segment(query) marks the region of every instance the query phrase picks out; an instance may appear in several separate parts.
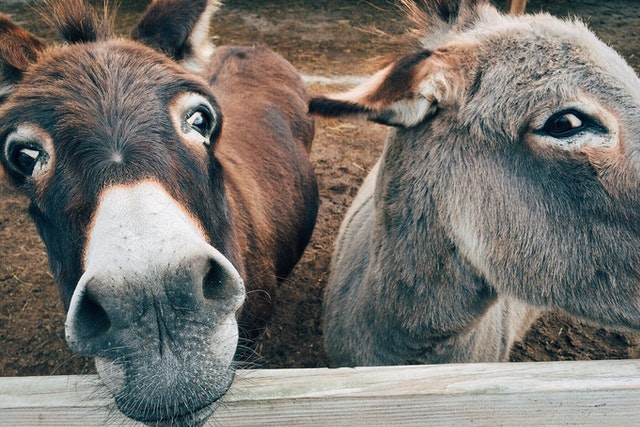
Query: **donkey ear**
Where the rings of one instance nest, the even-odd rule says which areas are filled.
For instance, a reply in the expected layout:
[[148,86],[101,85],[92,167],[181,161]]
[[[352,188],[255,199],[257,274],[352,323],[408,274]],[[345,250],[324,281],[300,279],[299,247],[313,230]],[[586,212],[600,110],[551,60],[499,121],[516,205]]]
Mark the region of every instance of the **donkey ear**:
[[309,113],[330,117],[357,116],[376,122],[392,126],[407,127],[415,126],[436,112],[438,108],[452,104],[462,89],[466,86],[463,67],[459,62],[458,53],[448,50],[434,53],[424,51],[406,56],[388,66],[363,83],[348,92],[334,94],[312,99],[309,106]]
[[452,34],[458,32],[466,27],[471,27],[478,18],[480,13],[486,13],[490,10],[497,14],[497,11],[488,0],[398,0],[399,8],[408,21],[412,29],[410,33],[419,38],[422,45],[429,50],[439,46]]
[[44,48],[44,44],[38,39],[12,21],[7,16],[0,14],[0,102],[10,94],[13,90],[14,85],[21,80],[24,73],[32,63],[36,61],[38,55]]
[[213,13],[219,9],[221,3],[216,0],[154,0],[149,6],[136,26],[131,33],[131,38],[152,47],[179,62],[191,72],[201,72],[208,63],[213,51],[213,45],[209,36],[210,21]]

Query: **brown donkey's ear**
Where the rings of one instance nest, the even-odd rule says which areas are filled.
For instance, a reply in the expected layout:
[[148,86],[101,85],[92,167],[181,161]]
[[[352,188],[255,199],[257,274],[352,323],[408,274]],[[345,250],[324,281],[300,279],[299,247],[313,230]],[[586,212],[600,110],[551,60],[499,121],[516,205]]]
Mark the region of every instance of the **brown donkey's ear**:
[[201,72],[208,63],[213,51],[213,45],[209,36],[209,29],[211,17],[220,6],[220,2],[216,0],[154,0],[149,6],[136,26],[131,33],[131,38],[152,47],[179,62],[191,72]]
[[13,91],[14,85],[22,79],[23,74],[33,62],[35,62],[39,53],[44,49],[44,44],[38,39],[12,21],[7,16],[0,14],[0,103]]
[[453,104],[466,86],[465,70],[470,58],[466,57],[466,49],[449,48],[433,52],[423,51],[405,56],[380,71],[363,83],[348,92],[333,94],[311,100],[309,107],[310,113],[329,117],[356,116],[390,126],[407,127],[415,126],[436,112],[438,108]]

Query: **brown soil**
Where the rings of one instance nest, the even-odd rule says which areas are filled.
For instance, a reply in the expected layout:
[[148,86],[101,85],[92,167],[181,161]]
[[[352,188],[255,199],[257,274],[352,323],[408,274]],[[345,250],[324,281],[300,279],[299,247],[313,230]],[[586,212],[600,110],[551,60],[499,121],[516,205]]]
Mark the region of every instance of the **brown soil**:
[[[386,129],[373,124],[333,120],[319,120],[313,156],[320,184],[321,206],[316,230],[304,257],[291,276],[280,288],[275,314],[258,346],[258,353],[251,362],[258,367],[273,368],[326,366],[327,360],[323,350],[320,311],[323,289],[326,284],[333,241],[344,213],[366,173],[380,153]],[[303,73],[323,76],[362,75],[371,70],[367,60],[372,57],[409,49],[397,38],[403,31],[401,19],[387,0],[337,0],[269,1],[229,0],[215,20],[216,44],[266,44],[287,58]],[[91,360],[70,354],[64,340],[64,315],[52,277],[48,270],[44,247],[27,215],[27,201],[4,182],[0,182],[0,351],[0,376],[69,374],[94,372]],[[593,359],[638,357],[640,339],[630,334],[591,327],[556,314],[549,314],[536,323],[523,344],[517,346],[512,353],[513,361]],[[596,0],[530,0],[528,11],[546,10],[561,16],[579,15],[606,41],[624,55],[636,70],[640,70],[640,58],[636,53],[640,44],[640,11],[636,0],[603,2]],[[42,37],[51,38],[52,34],[30,8],[16,1],[0,0],[0,11],[8,13]],[[123,2],[118,26],[125,31],[131,26],[147,2],[141,0]],[[314,85],[313,90],[328,91],[336,87]]]

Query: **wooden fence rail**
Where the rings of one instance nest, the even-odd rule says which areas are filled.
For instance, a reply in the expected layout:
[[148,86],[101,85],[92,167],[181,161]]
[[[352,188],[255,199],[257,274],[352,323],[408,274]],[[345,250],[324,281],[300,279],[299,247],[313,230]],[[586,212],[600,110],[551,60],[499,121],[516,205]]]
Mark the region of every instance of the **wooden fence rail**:
[[[239,371],[233,385],[208,425],[217,426],[402,426],[406,425],[427,426],[509,426],[588,425],[624,427],[640,425],[640,360],[564,362],[445,365],[343,369],[296,369]],[[0,378],[0,426],[72,426],[133,425],[117,412],[96,376],[59,376]]]

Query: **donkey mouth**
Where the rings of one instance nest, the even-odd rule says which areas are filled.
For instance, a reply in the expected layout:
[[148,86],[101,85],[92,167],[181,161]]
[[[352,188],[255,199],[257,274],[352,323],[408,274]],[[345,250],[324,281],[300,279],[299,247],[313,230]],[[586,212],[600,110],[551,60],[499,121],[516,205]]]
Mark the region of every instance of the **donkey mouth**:
[[155,419],[139,419],[139,421],[149,426],[160,427],[200,427],[204,425],[207,420],[213,413],[219,405],[219,401],[215,400],[204,407],[189,413],[169,418]]
[[149,426],[164,427],[201,427],[220,405],[220,399],[228,392],[235,376],[235,370],[230,370],[228,377],[221,381],[218,377],[217,387],[213,390],[205,391],[206,386],[197,387],[202,391],[197,395],[193,394],[193,390],[187,389],[181,384],[174,384],[174,390],[183,390],[181,394],[172,394],[168,395],[158,394],[141,404],[135,396],[128,395],[124,400],[122,396],[114,396],[116,405],[121,412],[128,417]]

